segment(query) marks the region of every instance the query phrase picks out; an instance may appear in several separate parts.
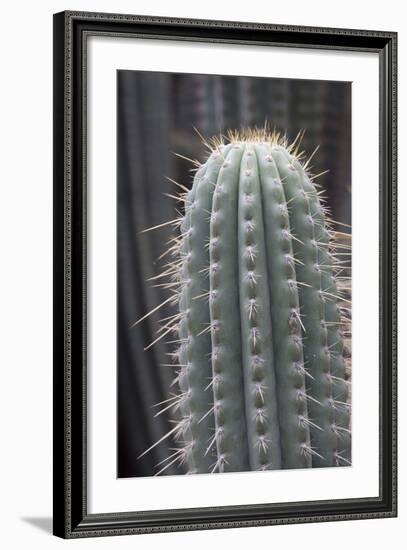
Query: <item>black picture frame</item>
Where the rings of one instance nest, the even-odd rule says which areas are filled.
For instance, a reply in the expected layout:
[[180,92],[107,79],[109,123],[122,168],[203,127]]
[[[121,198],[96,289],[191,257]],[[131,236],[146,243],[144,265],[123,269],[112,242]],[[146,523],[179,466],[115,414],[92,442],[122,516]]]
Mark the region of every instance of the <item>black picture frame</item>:
[[[65,11],[54,15],[54,432],[54,535],[69,538],[297,523],[392,517],[397,515],[397,444],[396,345],[397,259],[396,196],[397,34],[393,32],[289,26],[266,24]],[[86,305],[87,287],[86,264],[87,251],[86,236],[86,81],[87,37],[102,34],[112,36],[137,36],[168,40],[198,41],[302,48],[373,52],[378,53],[380,62],[380,110],[380,149],[378,161],[380,165],[380,358],[380,497],[270,504],[99,514],[89,514],[87,508],[86,417],[87,413],[86,330]]]

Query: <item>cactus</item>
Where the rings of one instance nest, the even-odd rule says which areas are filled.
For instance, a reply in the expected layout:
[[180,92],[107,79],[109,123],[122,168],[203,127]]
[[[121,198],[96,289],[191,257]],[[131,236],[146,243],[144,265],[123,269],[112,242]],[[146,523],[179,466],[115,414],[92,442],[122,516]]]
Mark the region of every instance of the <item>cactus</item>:
[[347,264],[342,256],[349,253],[347,244],[335,243],[331,220],[321,192],[299,150],[300,134],[290,146],[286,138],[265,129],[229,132],[227,142],[216,138],[209,143],[210,155],[203,164],[198,164],[191,191],[182,187],[181,199],[184,203],[184,216],[170,223],[180,228],[168,252],[175,256],[163,273],[171,279],[166,285],[172,292],[169,301],[178,305],[178,312],[160,328],[160,337],[175,332],[178,346],[174,354],[179,392],[163,403],[164,407],[158,414],[170,408],[178,411],[178,420],[165,437],[174,437],[180,445],[161,466],[160,473],[175,462],[186,464],[187,473],[204,473],[340,466],[351,464],[350,413],[341,328],[346,314],[343,291],[337,287],[347,278],[341,276]]

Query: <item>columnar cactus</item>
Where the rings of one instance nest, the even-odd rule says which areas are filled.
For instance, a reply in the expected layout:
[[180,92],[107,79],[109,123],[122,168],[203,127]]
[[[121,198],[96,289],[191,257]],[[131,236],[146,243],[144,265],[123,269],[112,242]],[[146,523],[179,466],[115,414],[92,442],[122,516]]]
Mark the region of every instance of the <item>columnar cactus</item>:
[[164,273],[171,279],[167,286],[174,291],[172,301],[178,303],[179,311],[160,329],[162,334],[176,331],[178,347],[174,355],[178,367],[177,380],[180,391],[163,404],[179,410],[179,422],[167,434],[175,436],[181,445],[161,468],[177,461],[187,464],[188,473],[203,473],[349,465],[351,460],[350,418],[341,326],[343,297],[337,287],[343,268],[342,257],[335,253],[346,255],[347,245],[335,245],[326,207],[298,150],[298,139],[292,144],[266,131],[249,131],[242,133],[230,133],[228,142],[213,140],[209,157],[196,171],[192,189],[181,194],[185,204],[184,216],[173,224],[179,224],[180,232],[174,239],[171,251],[176,257]]

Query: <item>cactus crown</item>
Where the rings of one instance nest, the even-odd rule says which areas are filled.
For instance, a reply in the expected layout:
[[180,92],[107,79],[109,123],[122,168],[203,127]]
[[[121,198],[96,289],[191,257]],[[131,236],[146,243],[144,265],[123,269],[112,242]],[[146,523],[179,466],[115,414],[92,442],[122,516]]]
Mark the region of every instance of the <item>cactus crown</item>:
[[346,300],[342,286],[350,245],[339,240],[327,207],[310,171],[309,162],[300,148],[303,131],[289,144],[287,137],[266,128],[227,132],[226,137],[216,137],[207,142],[209,156],[204,164],[193,161],[197,168],[191,190],[182,187],[180,198],[184,204],[184,215],[171,222],[180,229],[168,248],[173,260],[165,268],[171,302],[178,305],[178,312],[159,329],[160,338],[171,333],[177,334],[177,349],[173,354],[179,393],[165,402],[162,411],[173,408],[180,418],[166,436],[174,436],[180,445],[161,467],[158,474],[175,462],[187,464],[188,473],[200,473],[350,465],[350,413],[342,325],[349,322],[349,309],[343,305]]

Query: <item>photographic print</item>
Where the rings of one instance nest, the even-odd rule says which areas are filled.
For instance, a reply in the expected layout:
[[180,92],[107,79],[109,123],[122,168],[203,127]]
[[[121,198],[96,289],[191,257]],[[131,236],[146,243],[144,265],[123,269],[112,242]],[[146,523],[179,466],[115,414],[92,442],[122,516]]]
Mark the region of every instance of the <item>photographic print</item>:
[[351,86],[349,82],[118,70],[117,75],[117,220],[118,438],[117,443],[118,477],[239,472],[351,466]]
[[391,32],[82,12],[62,12],[54,15],[54,469],[54,535],[71,538],[392,517],[397,516],[397,252],[396,216],[397,206],[397,34]]

